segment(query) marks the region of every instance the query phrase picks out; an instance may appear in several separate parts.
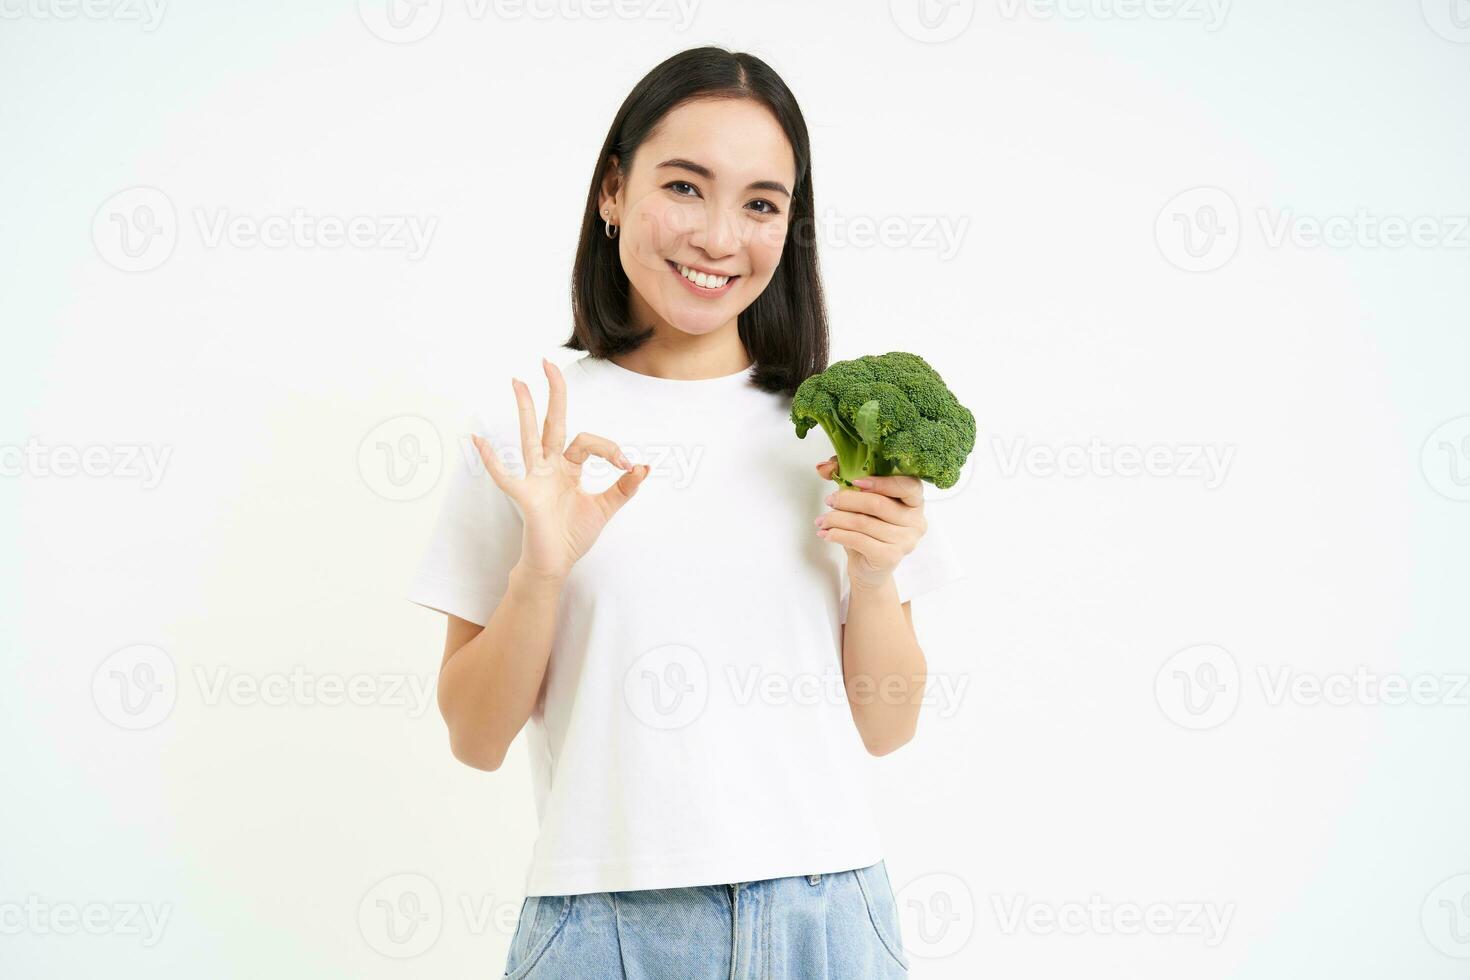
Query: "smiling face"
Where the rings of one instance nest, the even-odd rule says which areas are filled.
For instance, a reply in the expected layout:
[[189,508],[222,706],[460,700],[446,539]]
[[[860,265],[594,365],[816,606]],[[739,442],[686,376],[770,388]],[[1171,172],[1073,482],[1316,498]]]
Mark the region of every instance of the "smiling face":
[[694,336],[736,326],[737,315],[754,301],[766,287],[779,264],[785,242],[795,171],[794,153],[779,123],[764,106],[752,101],[723,99],[686,102],[667,113],[655,134],[638,147],[630,174],[608,174],[598,208],[617,229],[620,260],[632,287],[629,312],[635,324],[663,332],[668,326]]

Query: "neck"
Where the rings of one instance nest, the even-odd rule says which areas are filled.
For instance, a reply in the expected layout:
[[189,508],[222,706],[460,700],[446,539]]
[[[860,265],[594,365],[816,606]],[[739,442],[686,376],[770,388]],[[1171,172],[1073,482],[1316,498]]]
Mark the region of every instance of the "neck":
[[732,324],[730,329],[698,337],[673,331],[681,337],[677,340],[663,336],[663,332],[657,333],[636,350],[611,357],[613,363],[638,373],[670,380],[701,380],[728,376],[742,372],[752,363]]

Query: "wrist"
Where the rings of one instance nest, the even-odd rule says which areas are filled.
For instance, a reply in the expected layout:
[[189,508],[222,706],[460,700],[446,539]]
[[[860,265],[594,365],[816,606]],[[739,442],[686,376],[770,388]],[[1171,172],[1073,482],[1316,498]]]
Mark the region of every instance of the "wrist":
[[854,574],[850,568],[849,573],[849,587],[852,593],[880,593],[893,586],[893,580],[891,571],[866,574]]
[[512,583],[525,590],[555,592],[559,592],[567,579],[564,573],[548,572],[532,568],[519,562],[511,568],[509,575]]

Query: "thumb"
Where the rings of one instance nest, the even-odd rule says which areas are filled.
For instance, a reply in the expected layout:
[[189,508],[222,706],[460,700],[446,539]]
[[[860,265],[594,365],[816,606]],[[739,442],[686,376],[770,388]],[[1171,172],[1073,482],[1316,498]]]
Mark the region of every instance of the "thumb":
[[639,464],[629,471],[622,474],[616,482],[598,495],[598,499],[604,503],[606,513],[609,518],[619,510],[626,502],[632,498],[651,469],[647,464]]

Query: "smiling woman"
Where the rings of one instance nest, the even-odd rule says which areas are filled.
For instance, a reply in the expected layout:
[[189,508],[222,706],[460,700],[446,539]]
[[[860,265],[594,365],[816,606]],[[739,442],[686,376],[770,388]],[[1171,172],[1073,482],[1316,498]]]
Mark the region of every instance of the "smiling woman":
[[802,379],[826,367],[828,332],[813,235],[792,233],[812,226],[814,210],[807,130],[798,105],[783,81],[761,59],[716,48],[698,48],[676,54],[641,80],[622,105],[601,148],[589,190],[572,281],[574,331],[564,345],[645,372],[672,341],[690,353],[701,374],[725,373],[754,362],[753,383],[764,390],[792,394]]
[[[705,98],[687,101],[669,112],[657,132],[638,150],[625,173],[615,153],[600,186],[604,223],[617,229],[620,254],[632,288],[631,316],[636,323],[677,322],[684,331],[699,336],[731,326],[738,312],[766,289],[781,261],[788,225],[786,214],[795,165],[790,145],[776,119],[762,104],[746,98]],[[714,166],[679,157],[662,158],[666,152],[697,145]],[[767,167],[783,175],[783,179],[745,179]],[[643,160],[660,160],[651,166],[641,165]]]
[[[410,598],[450,614],[437,695],[455,756],[477,769],[495,770],[525,728],[540,826],[505,975],[517,978],[881,978],[907,975],[894,903],[868,789],[867,756],[889,753],[912,737],[926,675],[907,600],[958,576],[942,535],[926,535],[922,495],[913,476],[878,477],[871,492],[833,489],[829,464],[791,431],[791,393],[827,363],[827,329],[812,237],[792,232],[813,213],[807,134],[792,93],[759,58],[702,47],[672,57],[641,81],[619,111],[595,164],[573,278],[574,333],[564,346],[588,352],[566,374],[544,362],[550,404],[540,433],[529,388],[515,380],[516,414],[482,411],[475,443],[494,487],[458,468]],[[692,465],[674,475],[662,464],[672,454]],[[632,466],[623,448],[655,464]]]

